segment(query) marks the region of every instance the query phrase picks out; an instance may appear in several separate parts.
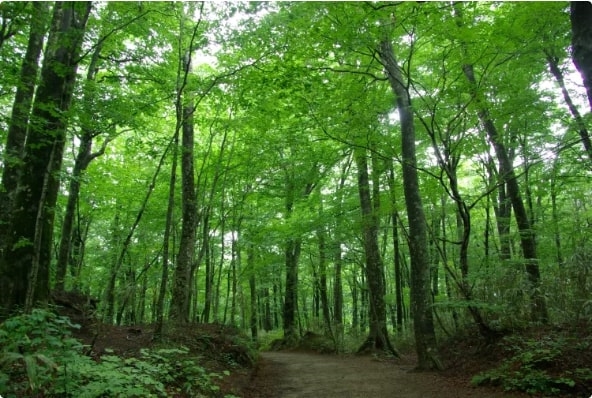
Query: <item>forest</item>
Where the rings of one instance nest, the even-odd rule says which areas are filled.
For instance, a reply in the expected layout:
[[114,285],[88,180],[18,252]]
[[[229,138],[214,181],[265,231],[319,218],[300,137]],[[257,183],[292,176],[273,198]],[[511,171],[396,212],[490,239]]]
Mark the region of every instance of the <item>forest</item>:
[[[69,339],[69,327],[92,319],[92,327],[127,331],[125,336],[150,328],[154,341],[181,336],[200,325],[242,335],[250,358],[265,343],[284,349],[298,346],[306,336],[319,340],[331,352],[381,353],[397,359],[411,350],[418,371],[443,371],[451,366],[445,341],[474,336],[489,350],[511,347],[500,367],[479,374],[473,382],[538,394],[592,394],[592,210],[589,203],[592,192],[592,5],[587,2],[16,2],[0,2],[0,394],[7,396],[116,396],[75,392],[85,383],[65,371],[60,361],[78,361],[80,377],[91,377],[84,346]],[[126,396],[166,396],[172,392],[151,379]],[[76,308],[81,319],[58,316],[58,306]],[[113,375],[121,359],[115,355],[101,362]],[[145,372],[157,372],[154,351]],[[188,354],[179,347],[172,357]]]

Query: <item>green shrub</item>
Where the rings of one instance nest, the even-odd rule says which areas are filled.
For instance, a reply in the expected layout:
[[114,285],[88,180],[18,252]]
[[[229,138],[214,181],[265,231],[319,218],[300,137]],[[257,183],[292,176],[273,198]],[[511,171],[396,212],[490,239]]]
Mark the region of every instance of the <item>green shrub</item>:
[[523,341],[518,338],[506,338],[504,341],[508,350],[513,354],[497,368],[483,372],[473,377],[472,383],[478,385],[487,384],[500,385],[506,390],[515,390],[524,391],[531,394],[544,394],[549,395],[572,389],[576,383],[571,372],[564,372],[558,375],[552,375],[547,370],[563,353],[569,343],[562,338],[554,339],[546,338],[534,340],[534,339]]
[[92,398],[97,397],[165,397],[171,394],[183,393],[192,396],[208,395],[213,396],[218,394],[219,387],[215,385],[214,380],[222,378],[222,374],[207,372],[198,362],[198,358],[190,356],[187,348],[165,348],[150,350],[142,350],[139,358],[124,358],[111,354],[103,355],[98,362],[83,354],[84,346],[77,340],[71,337],[70,329],[77,326],[72,324],[68,318],[58,316],[52,312],[38,309],[27,315],[20,315],[10,318],[0,325],[0,395],[6,398],[23,396],[70,397]]

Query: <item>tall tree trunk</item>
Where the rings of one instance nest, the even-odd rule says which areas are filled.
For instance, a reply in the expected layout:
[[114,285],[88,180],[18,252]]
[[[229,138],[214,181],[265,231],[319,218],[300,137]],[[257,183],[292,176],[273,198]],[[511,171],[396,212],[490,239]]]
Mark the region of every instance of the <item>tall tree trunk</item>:
[[[68,266],[71,260],[72,238],[76,207],[80,192],[81,176],[95,158],[104,154],[109,139],[106,138],[98,152],[92,153],[92,149],[93,139],[101,133],[95,130],[93,126],[82,126],[82,134],[70,182],[67,202],[62,225],[56,270],[56,279],[55,290],[59,291],[63,291],[65,287],[65,278]],[[99,42],[96,46],[89,65],[86,79],[87,83],[94,82],[96,75],[99,70],[98,63],[103,42]],[[93,112],[92,107],[92,100],[88,87],[84,94],[84,108],[89,114]]]
[[[501,177],[506,185],[508,197],[509,197],[520,234],[520,239],[523,255],[525,259],[525,266],[531,287],[531,312],[533,321],[547,322],[548,315],[544,296],[541,291],[541,280],[536,249],[535,233],[532,227],[522,198],[513,166],[509,159],[505,146],[498,134],[497,130],[490,117],[488,111],[485,107],[480,106],[478,113],[481,121],[495,150],[499,164]],[[476,91],[476,82],[473,71],[472,65],[467,64],[463,68],[468,79]]]
[[0,194],[0,256],[4,249],[5,235],[8,231],[11,203],[15,198],[21,161],[25,144],[27,127],[36,84],[39,65],[39,60],[43,46],[49,14],[49,2],[33,2],[30,23],[30,29],[27,49],[21,67],[21,75],[14,99],[6,142],[4,149],[3,166]]
[[[564,81],[563,73],[559,67],[559,59],[551,53],[548,49],[545,53],[550,70],[560,87],[565,101],[573,117],[585,151],[590,161],[592,162],[592,144],[589,133],[584,120],[571,98]],[[592,62],[592,46],[591,49],[590,62]],[[589,23],[592,23],[592,12],[591,14]],[[592,32],[589,37],[592,39]],[[575,50],[574,52],[574,60],[575,58]],[[588,91],[588,92],[590,96],[590,91]]]
[[[191,297],[194,270],[196,266],[194,262],[197,224],[197,199],[194,169],[194,128],[193,115],[195,108],[194,94],[188,92],[187,87],[192,66],[191,61],[200,25],[201,19],[193,25],[188,43],[184,43],[185,22],[187,21],[187,16],[183,10],[179,21],[178,60],[175,107],[176,113],[176,134],[182,130],[181,155],[182,197],[182,228],[178,254],[173,276],[172,293],[169,316],[176,322],[187,323],[190,319]],[[203,3],[200,10],[202,16]]]
[[173,147],[171,171],[169,179],[169,187],[167,207],[163,237],[162,264],[161,279],[156,303],[155,314],[156,322],[154,335],[157,340],[162,337],[165,310],[164,305],[168,285],[170,256],[170,237],[172,229],[173,219],[175,204],[175,198],[177,167],[177,163],[179,139],[179,132],[177,129],[173,138]]
[[329,308],[329,302],[327,288],[327,253],[326,236],[324,226],[320,226],[317,232],[319,255],[319,268],[318,266],[319,279],[320,301],[325,329],[329,336],[334,339],[331,323],[331,316]]
[[253,341],[257,341],[258,335],[258,329],[257,325],[258,321],[257,298],[255,263],[255,251],[253,243],[249,243],[247,250],[247,268],[249,275],[250,303],[250,323],[251,337]]
[[564,259],[562,251],[561,237],[559,225],[559,214],[557,202],[558,190],[557,186],[558,174],[558,158],[555,158],[553,164],[553,169],[551,178],[550,183],[550,195],[552,210],[552,218],[553,232],[556,254],[556,258],[557,264],[560,268],[564,263]]
[[205,292],[204,307],[202,312],[201,323],[207,323],[209,322],[211,306],[213,298],[213,288],[214,273],[213,260],[211,254],[212,250],[211,245],[211,241],[209,235],[209,231],[206,233],[204,230],[204,238],[203,242],[205,249],[205,254],[204,258],[205,266]]
[[[525,262],[525,267],[530,284],[531,304],[531,316],[533,321],[546,323],[549,319],[544,295],[541,290],[541,280],[537,254],[535,234],[527,214],[526,208],[522,199],[514,168],[502,139],[499,134],[487,107],[479,93],[472,63],[467,61],[462,66],[463,72],[469,83],[472,97],[477,109],[477,113],[490,141],[494,148],[499,165],[502,181],[506,183],[508,196],[511,202],[520,235],[521,246]],[[458,26],[462,27],[464,23],[460,4],[454,3],[454,10]],[[463,56],[467,57],[466,45],[462,42]]]
[[[57,2],[54,7],[53,19],[41,73],[41,82],[35,98],[24,152],[23,165],[6,238],[6,249],[0,261],[0,288],[2,295],[0,306],[10,311],[17,306],[25,304],[25,298],[31,271],[35,274],[36,283],[32,285],[34,301],[46,302],[49,292],[49,267],[54,216],[54,210],[59,184],[59,176],[65,139],[67,120],[64,116],[69,110],[73,94],[80,51],[87,21],[91,6],[90,2],[71,3]],[[33,265],[34,256],[39,263]]]
[[389,174],[388,178],[390,198],[392,205],[391,219],[392,223],[393,255],[393,261],[395,281],[395,295],[396,317],[396,328],[400,333],[403,329],[404,316],[403,305],[403,283],[401,259],[399,240],[399,232],[398,228],[399,218],[398,212],[396,208],[397,199],[395,191],[395,179],[394,168],[391,162],[389,166]]
[[[432,147],[437,158],[440,167],[448,179],[448,184],[444,181],[439,181],[446,189],[446,191],[456,206],[457,234],[457,240],[459,247],[459,265],[461,273],[460,281],[458,281],[453,271],[449,269],[447,262],[445,260],[444,264],[451,277],[455,279],[459,291],[468,303],[468,310],[483,337],[490,339],[496,336],[494,332],[486,323],[479,309],[473,305],[473,294],[471,285],[469,279],[469,261],[468,252],[470,244],[471,232],[471,217],[470,208],[466,203],[459,190],[457,171],[460,161],[460,156],[454,153],[449,140],[444,138],[440,144],[438,144],[435,131],[422,119],[432,143]],[[443,224],[445,222],[445,218],[443,214],[440,218]],[[434,227],[435,231],[439,230],[439,227]],[[443,146],[443,151],[439,148]]]
[[170,141],[160,158],[156,169],[153,175],[149,186],[133,224],[124,241],[123,240],[121,251],[115,258],[111,268],[109,277],[105,291],[105,311],[104,320],[111,323],[113,320],[115,301],[115,287],[118,274],[128,250],[135,232],[140,222],[147,207],[148,203],[156,185],[156,182],[168,153],[175,139],[173,136],[173,140]]
[[572,48],[573,60],[582,77],[586,89],[590,107],[592,111],[592,4],[587,1],[572,1],[570,4],[572,31]]
[[182,181],[182,228],[176,267],[174,275],[170,315],[172,319],[182,322],[189,322],[191,271],[194,259],[197,221],[197,209],[194,173],[194,133],[193,118],[194,106],[193,101],[189,101],[182,109],[182,150],[181,159]]
[[354,148],[354,159],[356,163],[358,175],[358,189],[362,219],[362,231],[365,256],[365,272],[369,297],[368,316],[370,329],[366,339],[357,352],[380,350],[390,352],[396,356],[400,356],[390,342],[386,326],[386,305],[384,299],[386,293],[382,261],[379,250],[378,241],[378,232],[379,222],[377,214],[377,208],[373,205],[370,189],[366,151],[359,148]]
[[430,289],[430,269],[427,239],[427,231],[426,220],[419,188],[415,142],[415,131],[410,97],[404,82],[401,70],[396,60],[390,39],[387,37],[380,42],[379,54],[393,92],[396,97],[396,102],[401,124],[402,136],[402,157],[404,193],[409,225],[409,246],[411,261],[411,310],[414,322],[414,331],[418,361],[417,368],[422,370],[438,368],[443,368],[438,356],[432,308],[432,299]]
[[[298,293],[298,264],[301,251],[302,239],[299,233],[296,232],[289,235],[286,240],[284,249],[286,278],[283,314],[283,322],[284,340],[287,345],[293,344],[298,338],[296,327],[297,327]],[[286,220],[291,219],[297,196],[307,198],[314,188],[314,184],[310,182],[306,184],[300,194],[292,170],[285,170],[285,187],[286,193],[285,202]],[[311,168],[314,171],[316,167]]]
[[284,339],[289,346],[297,340],[296,319],[298,296],[298,264],[301,248],[301,239],[298,237],[289,237],[285,244],[285,260],[286,276],[285,293],[283,315],[283,321]]

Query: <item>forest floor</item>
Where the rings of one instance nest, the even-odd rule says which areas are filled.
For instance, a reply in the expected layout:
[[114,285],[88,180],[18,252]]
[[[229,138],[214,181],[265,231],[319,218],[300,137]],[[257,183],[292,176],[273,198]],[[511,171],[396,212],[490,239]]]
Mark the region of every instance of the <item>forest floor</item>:
[[[207,371],[221,374],[228,370],[230,374],[215,382],[221,387],[216,397],[234,396],[243,398],[340,397],[458,398],[471,397],[495,398],[500,397],[545,397],[545,394],[527,394],[503,392],[502,387],[477,386],[471,385],[471,378],[481,372],[498,367],[504,362],[510,365],[504,373],[510,374],[524,372],[524,377],[540,375],[538,367],[543,366],[546,375],[564,376],[566,370],[578,369],[586,371],[576,385],[558,392],[564,394],[556,396],[589,398],[592,391],[592,338],[589,323],[567,329],[558,327],[525,331],[494,344],[484,345],[477,333],[470,333],[448,340],[441,348],[441,357],[445,359],[446,370],[441,372],[415,372],[415,355],[402,349],[401,359],[381,355],[321,354],[325,347],[318,347],[320,336],[310,332],[305,335],[299,349],[261,352],[258,356],[248,337],[235,328],[213,324],[194,324],[171,330],[163,341],[155,342],[151,325],[129,327],[106,325],[81,319],[75,310],[62,307],[61,315],[71,316],[73,322],[81,324],[82,328],[74,332],[74,336],[92,347],[92,356],[98,358],[106,352],[125,357],[139,356],[142,349],[166,346],[173,348],[181,345],[188,347]],[[525,342],[520,355],[513,354],[506,346],[517,346]],[[567,372],[574,378],[576,374]]]
[[508,397],[524,397],[524,395],[506,393],[489,388],[471,386],[466,378],[452,377],[433,372],[414,372],[415,361],[413,356],[404,356],[400,359],[387,359],[374,356],[324,355],[307,352],[285,352],[263,352],[254,378],[243,397],[254,398],[364,398],[368,397],[385,398],[454,398],[477,397],[487,398]]

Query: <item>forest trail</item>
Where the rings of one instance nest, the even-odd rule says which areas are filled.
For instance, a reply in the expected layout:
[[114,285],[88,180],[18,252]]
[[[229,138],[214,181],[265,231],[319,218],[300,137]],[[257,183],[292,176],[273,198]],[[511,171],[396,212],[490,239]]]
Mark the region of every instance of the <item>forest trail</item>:
[[414,361],[404,359],[383,360],[366,356],[342,356],[295,352],[266,352],[261,354],[260,365],[249,389],[249,397],[272,398],[365,398],[369,397],[378,398],[455,398],[476,397],[487,398],[518,397],[524,395],[515,395],[485,388],[474,388],[467,382],[445,377],[436,373],[425,373],[413,372]]

